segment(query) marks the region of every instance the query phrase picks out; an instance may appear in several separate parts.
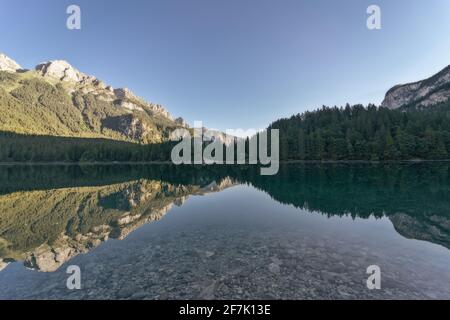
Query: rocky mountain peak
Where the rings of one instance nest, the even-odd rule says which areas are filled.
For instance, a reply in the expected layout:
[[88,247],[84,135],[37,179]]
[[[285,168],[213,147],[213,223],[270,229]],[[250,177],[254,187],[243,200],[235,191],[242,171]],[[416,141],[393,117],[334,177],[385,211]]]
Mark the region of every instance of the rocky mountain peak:
[[42,63],[36,66],[35,69],[41,76],[74,83],[74,84],[83,86],[83,92],[102,93],[102,90],[98,91],[98,88],[105,89],[108,93],[112,95],[111,100],[119,100],[118,104],[129,111],[143,111],[143,107],[144,107],[156,114],[159,114],[172,120],[172,116],[162,106],[146,102],[145,100],[137,96],[128,88],[117,88],[115,89],[110,86],[106,86],[103,82],[99,80],[95,77],[81,72],[64,60],[55,60]]
[[65,60],[55,60],[53,61],[43,62],[35,67],[35,70],[40,74],[45,77],[50,77],[58,79],[62,81],[69,81],[79,83],[83,83],[94,82],[98,81],[95,77],[88,75],[84,74],[72,66]]
[[0,53],[0,71],[16,72],[17,71],[22,69],[20,65],[18,63],[11,59],[9,57],[2,53]]
[[[49,97],[45,102],[49,108],[41,108],[38,112],[47,112],[54,123],[58,123],[58,129],[54,131],[49,129],[47,124],[43,124],[47,119],[41,119],[41,113],[33,115],[25,114],[21,115],[21,123],[11,120],[14,125],[14,130],[19,127],[22,132],[29,132],[42,134],[69,135],[77,136],[86,134],[118,139],[124,139],[144,143],[156,143],[164,140],[167,132],[172,128],[188,126],[181,118],[175,120],[167,110],[161,105],[148,102],[136,95],[127,88],[114,88],[93,76],[83,73],[64,60],[53,60],[38,64],[33,71],[24,70],[16,75],[6,89],[24,88],[34,93],[36,89],[23,79],[33,79],[39,82],[53,85],[64,84],[56,87],[57,91],[48,92]],[[16,72],[23,69],[18,64],[4,54],[0,54],[0,71]],[[66,93],[74,99],[63,101],[56,94],[62,92]],[[28,123],[34,124],[26,126],[22,124],[25,117],[29,118]],[[64,113],[64,116],[53,115],[55,108],[59,112]],[[40,127],[36,126],[31,118],[36,118]],[[30,102],[21,100],[14,103],[27,104]],[[4,84],[0,83],[1,90]],[[42,94],[37,92],[36,97]]]
[[425,107],[445,102],[450,98],[450,65],[428,79],[426,79],[421,81],[395,86],[388,91],[382,104],[382,106],[392,109],[396,109],[406,105],[412,105]]

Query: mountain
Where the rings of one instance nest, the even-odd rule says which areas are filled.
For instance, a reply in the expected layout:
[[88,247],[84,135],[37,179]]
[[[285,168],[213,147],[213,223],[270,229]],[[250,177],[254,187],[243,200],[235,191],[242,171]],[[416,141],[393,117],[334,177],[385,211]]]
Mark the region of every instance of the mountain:
[[450,65],[437,74],[425,80],[404,85],[395,86],[387,92],[380,108],[372,104],[367,106],[359,105],[340,107],[328,107],[324,106],[318,110],[295,115],[290,118],[280,119],[272,123],[269,128],[280,129],[280,160],[430,160],[448,160],[450,153]]
[[[83,162],[121,161],[169,161],[175,141],[169,141],[172,133],[177,129],[188,128],[181,118],[175,119],[160,105],[147,102],[125,88],[113,88],[95,77],[81,72],[62,59],[38,64],[34,70],[24,70],[15,62],[4,55],[0,56],[0,161],[7,162],[46,161]],[[267,129],[279,129],[280,160],[448,160],[450,153],[450,66],[428,79],[410,84],[397,86],[388,91],[381,108],[374,105],[364,106],[326,107],[273,122]],[[213,136],[229,145],[237,139],[214,130],[203,128],[203,136]]]
[[407,84],[395,86],[388,91],[382,104],[382,106],[391,109],[397,109],[404,106],[427,107],[441,103],[444,103],[448,101],[450,97],[450,64],[440,72],[425,80]]
[[15,72],[22,69],[20,65],[13,60],[8,57],[2,53],[0,53],[0,70],[4,71]]
[[0,119],[0,131],[18,134],[89,138],[101,138],[143,143],[158,143],[169,140],[170,133],[177,128],[187,127],[182,118],[174,119],[163,106],[148,102],[132,93],[128,88],[113,88],[95,77],[81,72],[65,61],[61,60],[50,61],[38,64],[34,70],[23,70],[20,65],[3,54],[0,54],[0,111],[2,115]]

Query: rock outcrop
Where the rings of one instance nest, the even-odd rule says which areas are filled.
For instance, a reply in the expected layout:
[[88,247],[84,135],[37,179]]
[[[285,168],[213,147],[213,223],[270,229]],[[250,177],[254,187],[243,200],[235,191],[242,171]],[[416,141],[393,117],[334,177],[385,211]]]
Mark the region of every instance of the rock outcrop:
[[28,253],[24,260],[24,265],[28,268],[42,271],[43,272],[51,272],[55,271],[63,264],[75,256],[82,253],[86,253],[108,239],[107,231],[102,237],[95,237],[91,231],[88,235],[78,235],[76,240],[72,239],[66,235],[62,234],[52,245],[46,243],[37,248],[32,252]]
[[185,127],[186,127],[187,129],[188,125],[182,117],[179,117],[174,120],[176,124],[180,126]]
[[228,146],[234,142],[237,138],[235,136],[229,135],[220,131],[213,129],[203,128],[203,136],[206,141],[214,141],[218,140],[219,141],[225,145]]
[[382,102],[382,106],[392,109],[396,109],[405,106],[413,106],[426,107],[448,101],[450,97],[450,66],[447,67],[435,75],[427,79],[420,81],[403,85],[398,85],[390,89],[386,94],[384,101]]
[[166,109],[162,105],[150,103],[146,102],[143,98],[136,96],[132,91],[127,88],[117,88],[113,90],[114,94],[116,98],[121,101],[121,106],[129,110],[138,110],[142,111],[146,110],[150,112],[154,115],[159,115],[169,119],[177,124],[181,126],[185,126],[184,123],[178,123]]
[[5,261],[2,259],[0,259],[0,271],[1,271],[7,267],[9,263]]
[[119,132],[124,136],[132,140],[147,142],[144,137],[151,136],[155,139],[157,135],[158,140],[161,139],[158,132],[153,132],[152,128],[136,116],[131,114],[127,115],[123,115],[115,117],[109,117],[103,120],[102,124],[104,128],[108,128],[114,131]]
[[69,81],[86,84],[87,83],[95,83],[99,82],[95,77],[85,74],[76,69],[70,65],[67,61],[61,60],[53,60],[55,61],[50,61],[39,64],[34,69],[41,75],[45,77],[50,77],[55,78],[62,81]]
[[140,99],[132,93],[128,88],[115,88],[117,89],[113,89],[113,91],[115,95],[118,99]]
[[[161,105],[145,101],[126,88],[114,88],[93,76],[80,71],[64,60],[56,60],[40,63],[32,70],[23,70],[15,61],[0,53],[0,71],[15,73],[10,77],[2,77],[6,80],[0,80],[0,99],[4,99],[4,103],[0,107],[0,112],[4,117],[0,127],[1,131],[12,131],[19,134],[28,134],[73,137],[90,137],[123,140],[142,143],[159,143],[164,142],[170,132],[185,125],[184,121],[176,121],[166,109]],[[68,95],[70,99],[63,99]],[[44,94],[46,99],[41,99]]]
[[82,86],[77,89],[84,93],[82,94],[92,93],[100,96],[106,101],[110,101],[117,100],[116,104],[126,110],[133,111],[144,111],[145,108],[154,115],[159,115],[168,119],[174,121],[173,117],[170,114],[163,106],[156,104],[146,102],[143,98],[136,96],[132,91],[127,88],[117,88],[115,89],[93,76],[81,72],[72,66],[67,61],[61,60],[55,60],[42,63],[36,66],[35,69],[41,76],[56,79],[60,81],[70,82],[77,86]]
[[7,56],[2,53],[0,53],[0,71],[15,72],[16,72],[22,69],[20,65],[18,63],[11,59]]
[[198,194],[204,195],[205,194],[217,192],[221,191],[239,184],[235,180],[229,177],[226,177],[218,181],[213,181],[207,185],[202,187],[199,191]]

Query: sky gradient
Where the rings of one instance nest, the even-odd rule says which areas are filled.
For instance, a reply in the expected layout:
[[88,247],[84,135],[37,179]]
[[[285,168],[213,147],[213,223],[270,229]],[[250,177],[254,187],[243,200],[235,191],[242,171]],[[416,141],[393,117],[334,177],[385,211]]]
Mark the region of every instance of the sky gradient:
[[[208,127],[224,130],[228,128],[263,128],[276,119],[327,105],[342,105],[346,103],[381,103],[386,91],[395,84],[419,80],[432,75],[450,64],[450,0],[344,0],[340,1],[312,0],[132,0],[128,1],[82,0],[0,0],[0,50],[26,68],[32,68],[41,61],[64,59],[83,72],[94,75],[115,87],[126,87],[149,101],[162,104],[175,116],[183,116],[190,124],[199,119]],[[68,30],[66,26],[66,7],[71,4],[80,5],[82,15],[82,30]],[[381,6],[382,30],[368,30],[366,26],[367,8],[371,3]]]

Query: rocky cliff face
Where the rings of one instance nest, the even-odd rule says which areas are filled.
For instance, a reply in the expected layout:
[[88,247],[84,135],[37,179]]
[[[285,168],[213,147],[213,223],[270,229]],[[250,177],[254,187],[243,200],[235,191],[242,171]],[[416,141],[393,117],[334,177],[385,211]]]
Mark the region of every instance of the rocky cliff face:
[[61,81],[64,81],[88,84],[89,83],[93,83],[98,80],[95,77],[84,74],[79,71],[70,65],[67,61],[61,60],[51,61],[42,63],[37,65],[35,69],[39,74],[45,77],[50,77],[58,79]]
[[178,128],[187,126],[181,117],[175,120],[163,106],[149,102],[137,96],[127,88],[114,88],[93,76],[84,73],[75,68],[66,61],[60,60],[49,61],[38,64],[34,70],[23,70],[15,61],[0,53],[0,111],[2,115],[0,122],[0,131],[27,134],[80,137],[87,138],[104,138],[144,143],[160,143],[168,140],[171,132]]
[[57,60],[53,61],[45,62],[36,66],[35,69],[42,77],[51,78],[71,84],[76,87],[71,89],[72,93],[75,88],[81,89],[82,93],[91,93],[102,96],[107,101],[115,101],[118,106],[130,111],[149,111],[156,115],[160,115],[172,121],[175,121],[168,111],[163,106],[156,104],[146,102],[145,100],[135,95],[132,91],[127,88],[113,88],[107,85],[102,81],[93,76],[85,74],[81,72],[72,66],[67,61],[61,60]]
[[16,62],[8,57],[2,53],[0,53],[0,71],[14,72],[18,71],[22,69],[20,65]]
[[450,97],[450,66],[447,67],[435,75],[427,79],[412,83],[402,85],[398,85],[392,88],[388,91],[382,104],[383,107],[394,109],[409,105],[421,107],[426,107],[448,101]]
[[183,118],[175,120],[169,112],[161,105],[147,102],[143,99],[137,96],[127,88],[118,88],[112,90],[116,98],[120,100],[121,106],[127,109],[132,110],[139,110],[143,111],[146,110],[150,112],[154,115],[160,115],[175,122],[176,124],[181,126],[185,126],[184,120],[181,122],[176,120]]

